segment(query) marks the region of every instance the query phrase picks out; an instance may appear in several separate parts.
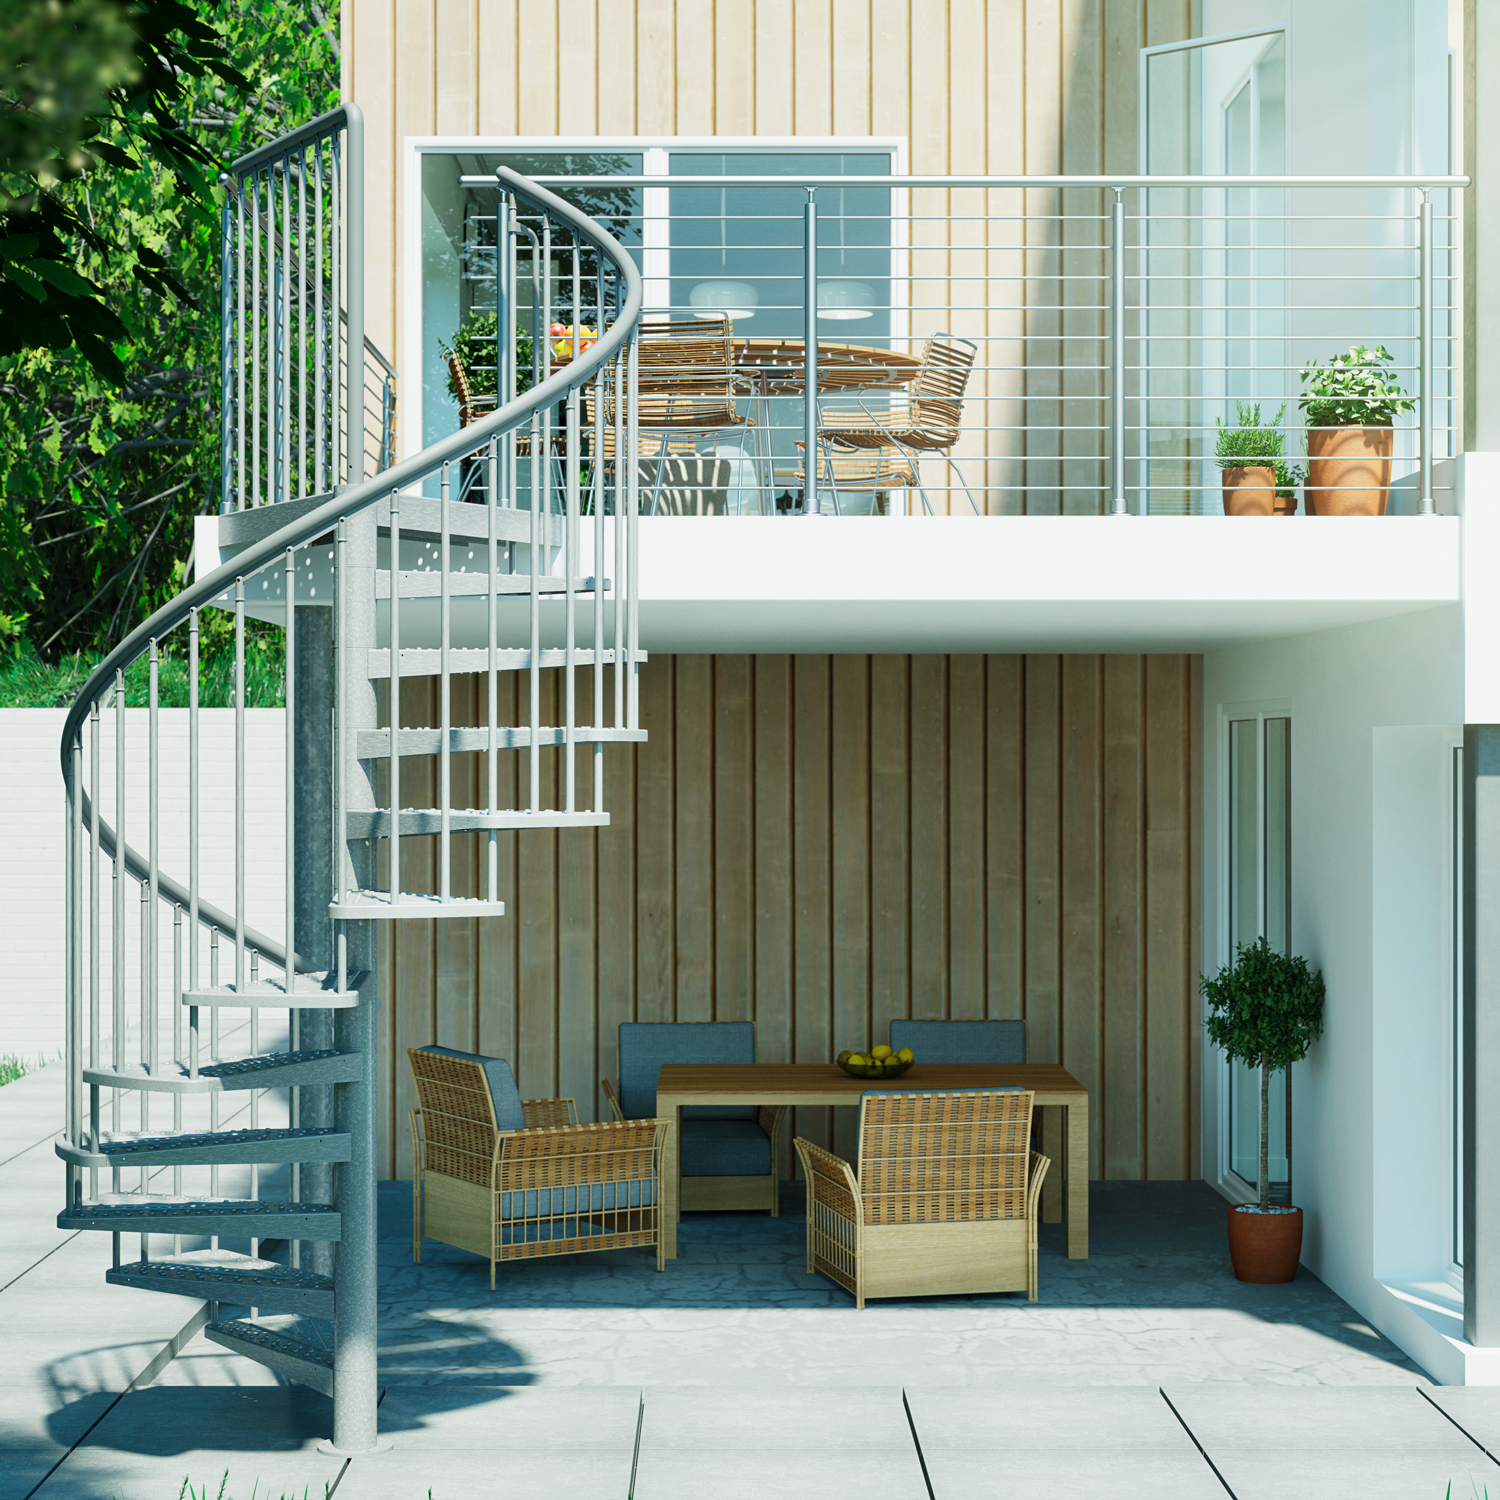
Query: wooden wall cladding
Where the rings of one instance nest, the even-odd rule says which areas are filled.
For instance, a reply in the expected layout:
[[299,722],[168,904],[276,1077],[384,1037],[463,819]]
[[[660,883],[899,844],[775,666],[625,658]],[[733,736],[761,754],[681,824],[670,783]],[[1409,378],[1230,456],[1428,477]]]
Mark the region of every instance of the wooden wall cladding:
[[[881,1041],[891,1017],[1025,1017],[1031,1060],[1062,1062],[1092,1090],[1092,1172],[1109,1179],[1198,1177],[1198,658],[1185,656],[677,656],[657,656],[641,671],[642,712],[650,743],[605,748],[605,792],[611,827],[498,836],[503,919],[403,922],[385,930],[381,953],[382,1171],[410,1176],[406,1113],[414,1100],[403,1048],[432,1041],[511,1058],[524,1096],[573,1095],[585,1120],[601,1114],[598,1078],[616,1075],[616,1029],[620,1020],[756,1020],[762,1060],[828,1061],[839,1048]],[[852,1111],[803,1110],[795,1131],[852,1152]],[[403,839],[406,889],[432,888],[435,839]],[[455,839],[455,893],[477,892],[484,848],[474,835]],[[483,801],[478,756],[454,758],[453,805]],[[453,722],[484,722],[483,682],[456,679]],[[427,684],[410,683],[402,700],[404,724],[436,722]],[[403,761],[403,781],[414,798],[432,763]],[[502,704],[501,722],[524,722],[524,704]]]

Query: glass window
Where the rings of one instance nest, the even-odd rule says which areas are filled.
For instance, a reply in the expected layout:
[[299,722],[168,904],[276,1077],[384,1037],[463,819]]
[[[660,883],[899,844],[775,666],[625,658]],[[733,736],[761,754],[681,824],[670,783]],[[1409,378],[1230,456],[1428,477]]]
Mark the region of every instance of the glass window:
[[[1228,836],[1229,954],[1263,936],[1281,952],[1290,952],[1290,719],[1258,716],[1232,720],[1229,725]],[[1229,1063],[1231,1168],[1252,1187],[1259,1186],[1260,1069]],[[1270,1091],[1269,1171],[1273,1201],[1289,1201],[1290,1190],[1291,1105],[1285,1070],[1273,1076]]]
[[1463,936],[1464,902],[1464,759],[1461,745],[1452,749],[1451,840],[1451,989],[1451,1032],[1452,1036],[1450,1146],[1452,1165],[1452,1237],[1451,1258],[1455,1269],[1461,1274],[1464,1266],[1464,1151],[1465,1129],[1464,1089],[1464,959]]

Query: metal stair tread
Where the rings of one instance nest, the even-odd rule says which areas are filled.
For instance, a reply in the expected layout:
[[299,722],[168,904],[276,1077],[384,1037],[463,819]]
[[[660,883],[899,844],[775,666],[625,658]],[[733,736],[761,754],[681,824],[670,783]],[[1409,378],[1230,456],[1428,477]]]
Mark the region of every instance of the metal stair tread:
[[[359,1054],[334,1048],[270,1053],[200,1065],[197,1078],[191,1077],[187,1065],[176,1061],[158,1065],[155,1070],[144,1064],[104,1065],[83,1068],[83,1083],[106,1088],[122,1088],[183,1094],[215,1092],[240,1088],[281,1086],[281,1081],[255,1082],[263,1075],[272,1075],[288,1070],[302,1074],[327,1074],[331,1077],[297,1077],[289,1081],[312,1083],[351,1081],[359,1066]],[[335,1060],[354,1059],[350,1067],[334,1066]],[[347,1071],[351,1077],[337,1076]]]
[[393,901],[389,891],[367,889],[344,893],[328,906],[330,918],[360,920],[387,920],[484,917],[505,915],[505,902],[476,898],[451,896],[445,899],[433,894],[400,892]]
[[[325,972],[299,974],[292,990],[288,991],[284,980],[268,979],[251,981],[241,989],[233,983],[186,990],[182,993],[182,1005],[209,1007],[344,1009],[356,1007],[360,998],[357,986],[338,990],[336,974]],[[349,975],[351,983],[358,977]]]
[[115,1284],[131,1284],[132,1280],[146,1280],[223,1283],[261,1292],[272,1289],[332,1295],[335,1285],[330,1277],[275,1262],[222,1249],[184,1252],[176,1255],[123,1265],[106,1272],[106,1280]]
[[[402,757],[441,754],[443,735],[442,729],[403,727],[399,746]],[[602,728],[584,726],[572,729],[571,742],[575,745],[646,741],[646,731],[610,727]],[[486,753],[489,747],[489,730],[484,727],[455,727],[448,730],[449,753]],[[390,753],[391,735],[388,729],[360,731],[356,736],[356,753],[360,759],[386,758]],[[529,727],[496,727],[495,740],[497,750],[528,749],[534,740]],[[560,747],[569,743],[569,732],[565,727],[545,726],[537,729],[535,743],[544,747]]]
[[[492,577],[486,572],[451,572],[447,574],[449,597],[489,597],[492,583],[494,595],[506,597],[526,597],[532,593],[533,574],[496,574]],[[399,575],[401,601],[440,598],[443,574],[439,568],[416,570],[402,569]],[[536,593],[549,596],[566,594],[567,580],[553,575],[536,575]],[[391,593],[389,568],[374,571],[375,600],[389,600]],[[595,581],[593,576],[574,575],[573,587],[574,594],[594,594]],[[604,578],[604,591],[609,591],[612,586],[610,579]]]
[[[441,669],[441,649],[434,647],[402,647],[399,654],[400,676],[437,676]],[[480,674],[490,670],[489,647],[449,647],[448,654],[449,675]],[[532,655],[528,647],[496,647],[495,670],[509,673],[526,670],[532,665]],[[614,648],[607,648],[596,654],[592,647],[575,646],[572,656],[573,666],[614,665],[619,655]],[[390,675],[390,656],[388,646],[366,650],[366,672],[371,678],[388,679]],[[541,647],[536,655],[538,669],[564,668],[569,656],[565,647]],[[637,648],[625,653],[632,663],[645,663],[649,659],[647,651]]]
[[307,1202],[287,1202],[282,1200],[198,1199],[158,1194],[142,1195],[104,1194],[99,1199],[81,1201],[61,1217],[101,1217],[105,1218],[156,1217],[248,1217],[288,1214],[337,1216],[338,1210],[331,1205]]
[[208,1340],[241,1354],[325,1394],[331,1395],[333,1382],[333,1356],[327,1349],[279,1331],[244,1320],[227,1320],[207,1324],[203,1332]]
[[60,1135],[55,1148],[61,1158],[82,1166],[115,1166],[124,1161],[170,1165],[265,1164],[295,1161],[347,1161],[352,1140],[347,1132],[334,1127],[258,1127],[233,1130],[179,1132],[171,1131],[102,1133],[98,1142],[73,1147]]
[[[567,812],[555,810],[498,809],[492,812],[486,809],[450,808],[447,812],[448,829],[453,833],[495,829],[501,830],[609,826],[609,813],[586,811]],[[390,837],[391,813],[389,808],[349,811],[345,816],[349,837]],[[442,833],[443,810],[439,808],[402,808],[400,812],[400,830],[403,836],[429,836]]]

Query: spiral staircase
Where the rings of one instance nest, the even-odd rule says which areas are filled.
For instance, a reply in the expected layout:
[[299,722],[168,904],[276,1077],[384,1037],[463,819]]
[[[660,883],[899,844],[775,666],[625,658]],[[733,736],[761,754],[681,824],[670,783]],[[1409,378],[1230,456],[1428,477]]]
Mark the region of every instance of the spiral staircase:
[[[363,335],[362,118],[350,103],[240,160],[223,179],[222,498],[212,559],[200,528],[196,581],[125,639],[89,678],[67,719],[61,749],[68,807],[67,1122],[56,1148],[67,1174],[59,1227],[113,1235],[111,1284],[202,1299],[208,1339],[333,1398],[332,1453],[376,1451],[376,946],[383,921],[502,915],[497,860],[502,832],[605,823],[603,745],[638,739],[637,476],[635,424],[635,335],[642,289],[636,265],[594,221],[512,171],[496,172],[499,406],[490,415],[397,464],[392,456],[394,373]],[[252,795],[246,711],[247,619],[283,625],[285,803],[271,810]],[[203,611],[228,610],[234,621],[232,748],[207,731],[200,700]],[[283,821],[284,932],[268,936],[247,923],[247,831]],[[608,331],[553,372],[535,362],[519,399],[517,320],[546,328],[555,315]],[[162,663],[187,662],[187,773],[163,774]],[[233,781],[233,877],[211,891],[199,857],[202,831]],[[486,805],[454,807],[454,757],[478,757]],[[454,725],[451,687],[459,674],[478,678],[485,722]],[[525,723],[499,723],[502,675],[519,673]],[[425,678],[437,723],[410,725],[398,707]],[[434,889],[408,890],[413,845],[427,845]],[[187,848],[187,870],[162,868],[162,827]],[[436,784],[436,806],[414,806],[412,789]],[[127,670],[147,685],[127,711]]]

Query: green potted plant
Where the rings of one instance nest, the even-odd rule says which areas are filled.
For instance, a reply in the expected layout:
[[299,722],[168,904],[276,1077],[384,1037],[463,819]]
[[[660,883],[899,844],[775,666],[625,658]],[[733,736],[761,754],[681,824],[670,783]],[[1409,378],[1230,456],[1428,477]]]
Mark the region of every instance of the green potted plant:
[[1225,515],[1290,515],[1296,512],[1296,485],[1304,478],[1304,470],[1287,463],[1280,425],[1287,409],[1284,402],[1269,423],[1262,426],[1260,403],[1249,406],[1236,400],[1236,425],[1229,426],[1217,418],[1216,458],[1222,473],[1223,506]]
[[1252,946],[1238,945],[1234,961],[1212,978],[1199,977],[1210,1010],[1205,1023],[1210,1040],[1231,1059],[1260,1070],[1259,1203],[1230,1206],[1228,1216],[1230,1253],[1237,1279],[1249,1282],[1271,1283],[1292,1281],[1299,1263],[1302,1234],[1302,1209],[1272,1206],[1269,1199],[1269,1087],[1272,1074],[1305,1057],[1311,1044],[1321,1033],[1325,989],[1321,973],[1310,969],[1305,959],[1273,950],[1262,936]]
[[[460,389],[452,362],[456,358],[468,384],[467,400],[482,410],[493,408],[497,397],[499,354],[497,339],[498,320],[495,311],[470,311],[454,334],[451,343],[438,339],[439,351],[450,363],[446,388],[449,396],[463,404],[467,394]],[[532,384],[533,345],[530,331],[518,326],[516,357],[516,395],[524,394]]]
[[1393,358],[1384,345],[1358,345],[1322,364],[1312,359],[1301,372],[1302,393],[1298,401],[1307,426],[1309,473],[1304,491],[1310,512],[1319,515],[1384,515],[1388,497],[1395,416],[1413,410],[1414,402],[1406,396],[1392,368]]

